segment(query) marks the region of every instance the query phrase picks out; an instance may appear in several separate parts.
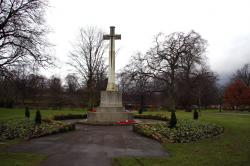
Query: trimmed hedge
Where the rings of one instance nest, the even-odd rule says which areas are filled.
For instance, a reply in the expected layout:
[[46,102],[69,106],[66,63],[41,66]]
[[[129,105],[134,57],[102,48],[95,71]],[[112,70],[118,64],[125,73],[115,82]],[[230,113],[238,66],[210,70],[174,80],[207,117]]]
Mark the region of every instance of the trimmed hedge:
[[66,124],[62,122],[55,121],[49,120],[48,119],[43,121],[42,122],[39,126],[34,124],[36,123],[35,122],[30,120],[24,119],[26,120],[10,120],[5,122],[0,123],[0,141],[11,140],[11,139],[20,138],[28,139],[35,138],[39,137],[56,133],[59,133],[68,131],[75,130],[75,125],[73,124]]
[[53,120],[63,120],[78,119],[86,119],[87,118],[87,114],[68,114],[66,115],[55,115],[53,118]]
[[223,132],[223,127],[218,125],[201,121],[187,120],[178,120],[177,125],[176,123],[176,128],[168,128],[168,123],[164,122],[152,123],[147,123],[137,124],[133,126],[133,130],[138,133],[143,135],[157,140],[161,142],[187,143],[207,138],[211,138],[220,134]]
[[146,115],[148,114],[144,115],[146,114],[142,114],[140,115],[134,115],[134,118],[137,119],[152,119],[156,120],[169,121],[170,120],[169,117],[161,114],[156,114],[154,115],[150,114]]

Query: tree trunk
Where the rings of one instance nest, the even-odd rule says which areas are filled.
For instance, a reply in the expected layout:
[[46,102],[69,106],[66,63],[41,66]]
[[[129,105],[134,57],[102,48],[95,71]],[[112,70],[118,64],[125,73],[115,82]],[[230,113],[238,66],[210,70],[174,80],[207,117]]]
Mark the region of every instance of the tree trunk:
[[171,72],[171,78],[170,82],[171,80],[170,85],[170,107],[171,111],[175,111],[175,103],[176,105],[175,101],[175,97],[176,99],[175,94],[175,73],[173,69]]
[[144,96],[145,95],[141,94],[140,99],[140,105],[142,106],[140,106],[143,111],[144,109]]

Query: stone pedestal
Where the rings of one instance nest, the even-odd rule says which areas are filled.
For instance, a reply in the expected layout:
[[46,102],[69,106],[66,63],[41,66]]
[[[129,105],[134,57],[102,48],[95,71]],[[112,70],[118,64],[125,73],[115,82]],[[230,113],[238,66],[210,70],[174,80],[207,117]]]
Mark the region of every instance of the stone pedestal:
[[88,112],[88,122],[93,123],[111,123],[120,121],[131,120],[133,119],[132,113],[125,112],[125,111],[122,104],[122,94],[117,91],[101,91],[101,100],[100,105],[101,106],[97,107],[96,112]]

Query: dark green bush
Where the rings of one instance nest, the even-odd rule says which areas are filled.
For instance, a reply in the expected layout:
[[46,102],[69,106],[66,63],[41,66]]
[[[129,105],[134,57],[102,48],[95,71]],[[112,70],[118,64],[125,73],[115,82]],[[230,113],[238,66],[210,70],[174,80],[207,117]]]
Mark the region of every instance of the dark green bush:
[[138,112],[140,114],[144,113],[143,112],[143,108],[140,108]]
[[199,115],[197,110],[195,109],[193,113],[193,119],[198,120]]
[[41,114],[39,110],[37,110],[36,113],[35,119],[35,123],[36,125],[40,125],[41,124],[41,120],[42,120]]
[[176,113],[175,115],[175,110],[172,110],[171,113],[171,117],[169,122],[169,126],[167,127],[172,128],[176,127],[177,122]]
[[26,118],[30,118],[30,116],[29,107],[26,107],[25,110],[25,116]]
[[55,120],[61,120],[76,119],[86,119],[87,118],[87,114],[69,114],[67,115],[56,115],[52,118]]
[[143,106],[141,107],[140,108],[138,111],[139,114],[143,114],[142,113],[147,111],[147,108]]

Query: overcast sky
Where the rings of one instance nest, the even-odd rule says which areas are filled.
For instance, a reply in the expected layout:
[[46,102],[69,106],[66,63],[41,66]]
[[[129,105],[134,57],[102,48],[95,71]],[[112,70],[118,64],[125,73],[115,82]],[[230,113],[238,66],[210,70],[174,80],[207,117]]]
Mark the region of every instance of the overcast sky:
[[208,58],[208,62],[211,69],[219,74],[222,80],[231,73],[246,63],[250,63],[250,0],[156,0],[73,0],[69,1],[55,0],[49,0],[51,6],[48,10],[46,16],[48,26],[54,31],[49,36],[49,41],[55,45],[55,55],[57,59],[58,68],[44,72],[48,76],[53,74],[63,78],[70,70],[67,64],[69,51],[72,51],[72,44],[77,38],[80,27],[95,26],[108,33],[111,25],[116,26],[116,33],[121,34],[122,40],[116,41],[116,48],[119,48],[119,54],[116,60],[116,72],[130,62],[129,57],[137,51],[146,52],[152,45],[153,39],[156,34],[160,32],[167,34],[179,31],[187,32],[193,30],[201,34],[202,37],[208,41],[209,45],[206,54]]

